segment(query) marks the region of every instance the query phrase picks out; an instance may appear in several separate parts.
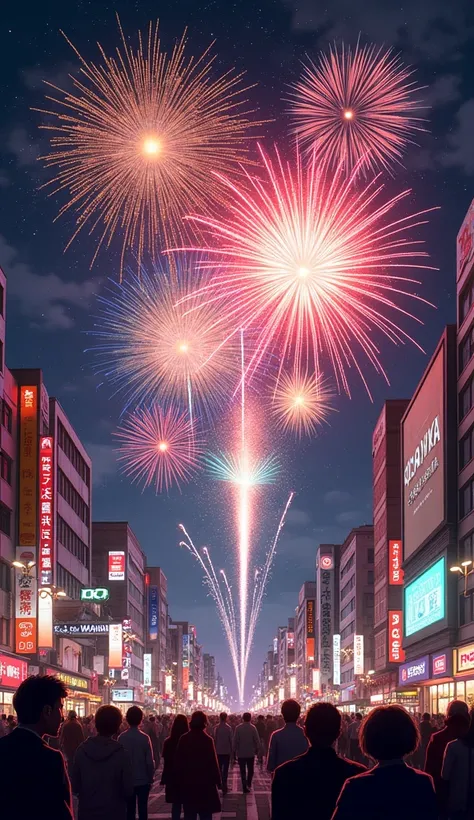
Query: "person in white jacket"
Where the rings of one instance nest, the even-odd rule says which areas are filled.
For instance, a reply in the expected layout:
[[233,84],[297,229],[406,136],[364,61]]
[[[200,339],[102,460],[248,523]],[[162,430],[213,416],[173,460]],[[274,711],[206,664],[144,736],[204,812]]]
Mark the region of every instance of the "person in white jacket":
[[250,790],[254,773],[255,756],[259,754],[260,744],[259,736],[256,728],[251,722],[251,714],[247,712],[243,714],[243,722],[235,728],[233,748],[239,764],[242,782],[243,793],[247,794]]

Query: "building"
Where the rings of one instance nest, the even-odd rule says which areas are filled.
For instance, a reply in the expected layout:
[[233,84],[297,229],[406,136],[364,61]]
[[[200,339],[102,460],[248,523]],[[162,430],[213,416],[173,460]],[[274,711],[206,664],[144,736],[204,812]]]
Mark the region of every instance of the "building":
[[289,697],[296,697],[296,682],[295,649],[295,618],[289,618],[286,626],[278,627],[278,660],[277,664],[279,685],[278,690],[278,702]]
[[[458,594],[456,574],[448,570],[458,562],[457,533],[457,492],[458,482],[457,459],[457,365],[456,326],[448,326],[443,334],[402,419],[404,598],[404,648],[407,660],[399,667],[399,683],[401,691],[410,693],[414,709],[432,713],[445,712],[447,704],[453,696],[465,697],[465,687],[455,683],[452,666],[453,649],[456,645],[458,618]],[[467,520],[469,500],[463,486],[460,496],[460,516]],[[465,418],[469,412],[461,391],[459,403]]]
[[[367,674],[373,670],[374,654],[373,628],[374,614],[374,531],[372,525],[365,525],[351,530],[340,549],[339,578],[339,608],[340,662],[340,697],[343,708],[354,711],[369,702],[366,680]],[[320,590],[321,598],[325,594]]]
[[311,691],[314,698],[327,697],[332,698],[335,687],[339,687],[340,681],[340,655],[337,648],[340,648],[339,625],[339,568],[340,546],[332,544],[322,544],[317,547],[316,558],[316,592],[315,661],[312,674]]
[[[307,581],[302,586],[299,593],[295,617],[295,644],[296,684],[297,696],[304,705],[312,696],[312,671],[315,665],[315,632],[316,610],[316,581]],[[269,662],[273,653],[269,652]]]
[[[194,702],[197,697],[197,687],[195,679],[196,669],[196,657],[200,655],[200,650],[197,650],[197,639],[195,627],[187,621],[176,621],[169,619],[170,648],[171,654],[170,659],[173,678],[173,693],[179,702]],[[204,678],[205,674],[205,655],[204,657]]]
[[[408,400],[386,400],[374,430],[372,442],[373,476],[374,568],[374,670],[370,700],[373,705],[396,702],[401,698],[397,696],[398,684],[398,664],[404,660],[402,645],[403,637],[403,554],[401,538],[402,517],[401,446],[401,436],[400,423],[408,405]],[[406,697],[402,697],[402,702],[406,702]]]
[[149,686],[159,695],[163,696],[165,692],[165,678],[167,666],[168,616],[167,585],[167,579],[160,567],[147,567],[145,576],[146,584],[146,654],[150,654],[151,671],[150,682]]
[[92,527],[93,558],[92,571],[95,586],[109,589],[108,611],[112,622],[117,628],[113,629],[114,639],[114,662],[111,662],[112,636],[109,628],[109,659],[108,666],[109,676],[117,681],[117,685],[112,687],[112,702],[119,704],[144,704],[144,691],[143,672],[146,634],[145,601],[145,567],[146,559],[138,541],[128,522],[93,522]]
[[203,654],[203,684],[204,690],[208,695],[212,695],[216,694],[216,674],[215,657],[207,653]]

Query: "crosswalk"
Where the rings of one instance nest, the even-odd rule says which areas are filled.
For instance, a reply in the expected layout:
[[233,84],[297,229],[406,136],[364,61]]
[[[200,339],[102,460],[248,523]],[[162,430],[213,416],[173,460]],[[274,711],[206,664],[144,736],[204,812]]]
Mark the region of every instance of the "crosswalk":
[[[270,820],[271,813],[270,806],[270,798],[271,782],[270,775],[256,766],[254,779],[250,793],[246,795],[242,794],[239,767],[235,764],[229,772],[229,793],[221,800],[223,809],[221,813],[213,815],[213,820]],[[149,820],[169,820],[171,813],[171,806],[165,802],[164,789],[159,784],[161,776],[157,775],[149,800]]]

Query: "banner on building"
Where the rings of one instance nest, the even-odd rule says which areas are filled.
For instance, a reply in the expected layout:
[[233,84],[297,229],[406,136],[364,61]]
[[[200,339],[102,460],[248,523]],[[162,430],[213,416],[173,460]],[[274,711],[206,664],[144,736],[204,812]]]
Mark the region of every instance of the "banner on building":
[[39,497],[40,501],[39,530],[39,559],[38,578],[40,587],[51,587],[54,583],[54,494],[53,490],[54,478],[53,451],[53,438],[49,436],[41,436],[40,441],[39,466]]
[[156,640],[158,635],[158,586],[154,585],[149,587],[149,636],[150,640]]
[[166,676],[165,674],[165,694],[170,695],[171,695],[173,691],[172,682],[172,676],[171,674],[167,674]]
[[53,597],[50,590],[43,589],[39,591],[38,600],[38,648],[43,649],[50,649],[54,648],[53,637]]
[[297,693],[296,676],[297,675],[291,675],[290,678],[290,696],[291,698],[295,698]]
[[183,667],[182,672],[182,687],[183,691],[187,691],[189,683],[189,667]]
[[188,668],[189,666],[189,634],[185,633],[182,637],[182,665],[183,669]]
[[364,675],[364,636],[355,634],[354,637],[354,645],[353,649],[354,659],[354,675]]
[[312,673],[312,684],[313,694],[317,696],[321,694],[321,677],[320,670],[316,668],[313,668]]
[[125,551],[109,551],[108,556],[108,580],[125,581]]
[[21,386],[20,391],[20,425],[18,515],[18,545],[37,548],[37,474],[38,404],[37,386]]
[[188,685],[188,700],[193,701],[194,699],[194,684],[191,680]]
[[145,653],[143,656],[143,680],[144,686],[148,686],[148,687],[152,685],[152,655],[149,653]]
[[335,599],[334,592],[334,563],[333,554],[319,554],[317,570],[317,587],[319,594],[317,605],[318,620],[319,624],[318,635],[319,644],[318,649],[319,670],[321,686],[326,686],[332,677],[333,643],[333,611]]
[[122,651],[123,635],[122,624],[109,624],[109,658],[108,663],[110,668],[122,668]]
[[400,663],[405,661],[405,653],[402,647],[403,635],[403,612],[398,610],[389,610],[388,614],[389,618],[389,663]]
[[333,634],[333,685],[340,685],[341,681],[341,639],[340,634]]
[[37,652],[37,593],[36,566],[30,566],[35,563],[36,555],[35,548],[16,547],[16,560],[24,565],[25,569],[15,567],[15,646],[17,654],[31,654]]
[[404,572],[401,567],[402,563],[402,542],[398,540],[389,540],[389,585],[403,585],[404,577]]

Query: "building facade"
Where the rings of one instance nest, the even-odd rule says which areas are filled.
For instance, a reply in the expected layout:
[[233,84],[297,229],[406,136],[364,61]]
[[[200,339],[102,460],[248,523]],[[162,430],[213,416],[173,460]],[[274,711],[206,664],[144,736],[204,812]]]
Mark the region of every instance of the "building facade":
[[167,667],[168,617],[167,580],[165,574],[160,567],[147,567],[145,577],[146,583],[145,587],[146,595],[146,654],[151,654],[151,688],[159,695],[163,696],[165,692],[165,679]]
[[[298,604],[295,615],[295,660],[297,696],[303,704],[312,697],[312,673],[315,663],[315,648],[316,642],[315,637],[316,609],[316,581],[307,581],[301,587],[298,598]],[[269,652],[269,660],[273,654]]]

